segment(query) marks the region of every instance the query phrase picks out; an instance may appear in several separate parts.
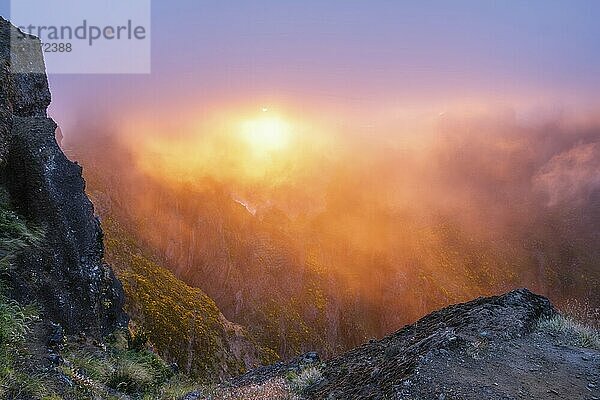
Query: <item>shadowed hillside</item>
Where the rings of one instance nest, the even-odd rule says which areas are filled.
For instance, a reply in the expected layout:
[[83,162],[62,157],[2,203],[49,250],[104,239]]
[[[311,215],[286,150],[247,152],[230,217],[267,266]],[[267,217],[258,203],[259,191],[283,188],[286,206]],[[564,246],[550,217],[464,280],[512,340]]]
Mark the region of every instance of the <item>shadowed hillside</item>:
[[106,259],[113,267],[118,277],[123,284],[126,297],[125,308],[134,322],[134,331],[136,338],[143,345],[147,339],[164,359],[177,363],[179,370],[198,379],[206,381],[215,381],[242,373],[249,369],[274,361],[277,355],[263,350],[252,341],[242,327],[231,323],[225,319],[213,301],[199,289],[192,288],[176,278],[167,270],[148,259],[141,250],[130,238],[129,234],[114,221],[108,218],[102,221],[106,236]]

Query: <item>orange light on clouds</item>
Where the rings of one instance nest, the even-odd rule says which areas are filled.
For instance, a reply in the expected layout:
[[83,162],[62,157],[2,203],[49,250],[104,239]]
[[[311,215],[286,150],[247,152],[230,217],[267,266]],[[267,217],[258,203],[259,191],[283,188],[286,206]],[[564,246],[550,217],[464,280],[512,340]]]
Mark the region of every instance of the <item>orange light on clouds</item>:
[[124,125],[122,141],[130,150],[138,167],[146,173],[163,181],[177,183],[185,182],[194,183],[209,178],[244,186],[258,184],[273,187],[291,182],[308,173],[316,164],[315,160],[323,154],[334,138],[333,130],[307,116],[300,118],[285,110],[253,107],[249,112],[247,108],[219,111],[200,117],[191,113],[182,117],[176,126],[142,117],[132,118]]

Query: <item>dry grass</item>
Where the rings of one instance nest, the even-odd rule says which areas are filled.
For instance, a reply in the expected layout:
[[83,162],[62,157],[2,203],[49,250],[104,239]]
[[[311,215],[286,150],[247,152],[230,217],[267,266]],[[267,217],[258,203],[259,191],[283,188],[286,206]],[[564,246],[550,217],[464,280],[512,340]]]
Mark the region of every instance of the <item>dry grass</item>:
[[299,375],[292,377],[290,381],[290,385],[292,389],[295,393],[301,393],[310,387],[318,383],[323,380],[323,376],[321,372],[318,368],[314,367],[310,367],[303,370]]
[[301,400],[303,392],[308,388],[321,381],[323,378],[321,371],[315,367],[311,367],[305,369],[298,374],[292,372],[285,378],[280,377],[271,379],[261,384],[248,385],[240,387],[232,387],[230,388],[221,386],[215,387],[209,390],[205,388],[203,396],[199,399],[206,400]]
[[576,299],[568,299],[557,305],[560,312],[564,315],[587,326],[592,327],[596,329],[600,329],[600,307],[594,307],[589,301]]
[[182,398],[186,395],[192,392],[197,388],[198,384],[189,378],[183,375],[177,375],[171,379],[165,384],[161,387],[157,397],[162,400],[178,400]]
[[561,315],[556,315],[550,318],[540,320],[537,325],[538,330],[561,335],[565,343],[574,346],[579,347],[590,348],[600,350],[600,331],[595,328],[576,321],[572,318]]
[[290,387],[284,378],[275,378],[261,384],[243,386],[243,387],[228,388],[218,387],[206,392],[200,399],[205,400],[300,400],[300,398],[292,392]]

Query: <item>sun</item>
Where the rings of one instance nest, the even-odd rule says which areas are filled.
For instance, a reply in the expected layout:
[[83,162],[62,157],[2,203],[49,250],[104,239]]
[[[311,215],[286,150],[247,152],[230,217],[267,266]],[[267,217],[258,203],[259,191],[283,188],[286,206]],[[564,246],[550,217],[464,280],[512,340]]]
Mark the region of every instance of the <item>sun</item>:
[[292,133],[291,124],[281,117],[273,115],[267,115],[265,111],[265,114],[253,119],[242,122],[241,130],[242,138],[248,144],[255,154],[264,155],[283,150],[289,146]]

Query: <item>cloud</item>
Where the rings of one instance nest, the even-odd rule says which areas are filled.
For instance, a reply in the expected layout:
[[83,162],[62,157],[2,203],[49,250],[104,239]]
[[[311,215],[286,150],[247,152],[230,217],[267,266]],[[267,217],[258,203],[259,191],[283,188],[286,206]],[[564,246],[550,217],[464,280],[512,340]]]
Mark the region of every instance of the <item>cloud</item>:
[[592,192],[600,189],[600,142],[580,144],[555,156],[539,170],[533,179],[534,187],[546,195],[549,206],[570,202],[579,204],[587,199]]

